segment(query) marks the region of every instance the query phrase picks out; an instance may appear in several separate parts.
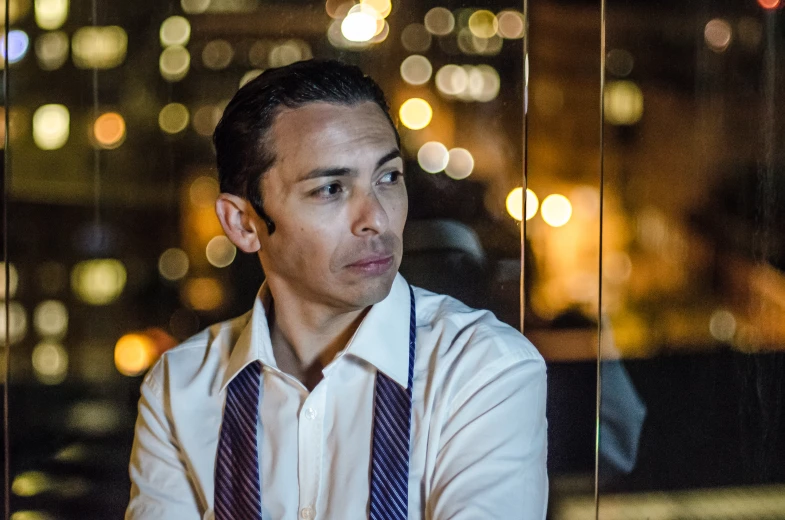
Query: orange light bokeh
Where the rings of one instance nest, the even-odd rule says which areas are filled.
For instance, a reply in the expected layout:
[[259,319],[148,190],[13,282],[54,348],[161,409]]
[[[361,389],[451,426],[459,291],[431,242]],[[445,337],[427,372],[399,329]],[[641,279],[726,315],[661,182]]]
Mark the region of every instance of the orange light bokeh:
[[781,0],[758,0],[759,5],[765,9],[774,9],[779,8],[781,4]]
[[121,115],[113,112],[109,112],[101,115],[96,120],[94,126],[94,136],[97,143],[103,148],[109,149],[116,148],[121,145],[125,137],[126,129],[125,121]]

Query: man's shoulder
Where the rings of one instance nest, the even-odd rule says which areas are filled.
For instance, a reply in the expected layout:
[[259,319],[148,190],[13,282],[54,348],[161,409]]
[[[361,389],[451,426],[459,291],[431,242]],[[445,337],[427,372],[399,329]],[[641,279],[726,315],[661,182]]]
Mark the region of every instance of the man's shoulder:
[[436,293],[420,288],[414,288],[417,307],[418,338],[421,334],[429,339],[424,347],[435,350],[431,355],[441,359],[451,359],[457,362],[474,364],[476,368],[496,362],[512,363],[529,361],[542,362],[542,356],[532,343],[515,328],[499,320],[491,311],[473,308],[450,296]]
[[219,371],[229,356],[233,347],[243,330],[247,326],[251,316],[251,310],[240,316],[213,324],[200,331],[178,345],[164,352],[149,371],[144,380],[144,384],[160,391],[164,385],[170,387],[180,381],[193,381],[198,374],[207,371]]

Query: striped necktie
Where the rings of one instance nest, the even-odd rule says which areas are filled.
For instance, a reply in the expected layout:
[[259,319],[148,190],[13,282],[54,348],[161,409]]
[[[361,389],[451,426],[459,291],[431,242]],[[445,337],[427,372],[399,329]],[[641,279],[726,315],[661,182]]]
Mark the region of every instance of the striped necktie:
[[[262,520],[261,488],[257,442],[257,430],[262,369],[260,361],[248,365],[229,383],[217,453],[215,477],[215,520]],[[413,373],[416,337],[416,320],[414,296],[410,285],[410,312],[408,385],[405,389],[381,372],[377,372],[375,387],[374,414],[370,485],[370,520],[406,520],[408,516],[408,485]]]

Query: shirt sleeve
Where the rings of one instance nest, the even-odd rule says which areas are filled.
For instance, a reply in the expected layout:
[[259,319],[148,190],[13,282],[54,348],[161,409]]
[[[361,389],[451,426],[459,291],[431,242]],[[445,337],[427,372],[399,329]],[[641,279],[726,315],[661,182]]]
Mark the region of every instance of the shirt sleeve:
[[474,376],[455,398],[450,408],[451,412],[443,426],[439,452],[437,456],[431,493],[426,508],[426,519],[431,520],[476,520],[494,518],[525,520],[545,520],[548,495],[548,481],[546,465],[547,439],[547,424],[545,414],[546,390],[546,369],[541,357],[521,360],[500,359]]
[[142,386],[129,470],[131,485],[130,501],[125,516],[125,520],[197,519],[201,517],[194,490],[170,427],[170,422],[166,415],[163,400],[163,393],[157,383],[152,372],[160,369],[160,362],[151,371]]

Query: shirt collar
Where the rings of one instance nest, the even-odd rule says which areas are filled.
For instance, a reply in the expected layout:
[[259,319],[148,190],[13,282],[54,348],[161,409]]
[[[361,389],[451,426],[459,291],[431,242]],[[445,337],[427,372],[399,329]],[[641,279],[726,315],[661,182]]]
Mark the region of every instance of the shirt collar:
[[[405,388],[408,387],[410,298],[408,284],[401,275],[397,274],[387,297],[371,307],[344,351],[339,355],[351,355],[366,361]],[[267,314],[271,300],[269,289],[265,281],[261,287],[254,302],[250,320],[239,336],[231,353],[221,387],[222,392],[232,379],[249,364],[258,360],[263,364],[277,369],[270,337]]]

